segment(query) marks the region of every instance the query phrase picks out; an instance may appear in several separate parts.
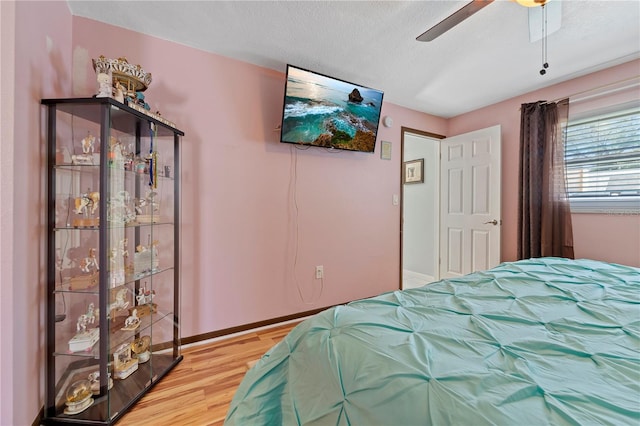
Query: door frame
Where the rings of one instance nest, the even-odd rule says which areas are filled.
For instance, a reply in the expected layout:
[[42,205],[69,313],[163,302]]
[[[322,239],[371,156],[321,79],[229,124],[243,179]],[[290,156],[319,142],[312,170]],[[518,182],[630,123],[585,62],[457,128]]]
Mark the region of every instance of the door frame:
[[401,126],[401,140],[400,163],[400,197],[399,201],[400,207],[400,221],[399,225],[400,241],[400,257],[399,280],[399,289],[403,289],[403,271],[404,261],[403,257],[404,241],[403,233],[404,223],[404,185],[403,181],[404,175],[404,166],[403,168],[404,159],[405,143],[404,141],[405,133],[409,133],[420,136],[429,137],[429,138],[441,140],[446,138],[446,136],[434,133],[403,126]]

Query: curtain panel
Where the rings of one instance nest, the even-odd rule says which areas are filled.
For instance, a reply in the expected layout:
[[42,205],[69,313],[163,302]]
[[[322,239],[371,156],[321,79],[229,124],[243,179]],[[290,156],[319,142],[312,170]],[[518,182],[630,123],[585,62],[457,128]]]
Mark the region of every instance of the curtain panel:
[[564,155],[564,139],[563,134],[568,120],[569,98],[556,102],[540,101],[521,105],[520,156],[518,220],[518,259],[548,256],[574,258],[570,207],[568,199]]

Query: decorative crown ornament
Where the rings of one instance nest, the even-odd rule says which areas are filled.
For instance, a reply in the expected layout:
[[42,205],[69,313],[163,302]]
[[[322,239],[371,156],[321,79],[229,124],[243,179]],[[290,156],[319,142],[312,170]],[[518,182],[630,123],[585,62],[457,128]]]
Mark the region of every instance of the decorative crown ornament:
[[133,65],[128,62],[126,58],[122,57],[115,59],[110,59],[100,55],[98,59],[92,59],[93,67],[96,73],[103,73],[112,75],[114,82],[118,82],[123,85],[125,89],[128,93],[132,94],[146,90],[151,83],[152,79],[151,73],[145,72],[143,68],[139,65]]

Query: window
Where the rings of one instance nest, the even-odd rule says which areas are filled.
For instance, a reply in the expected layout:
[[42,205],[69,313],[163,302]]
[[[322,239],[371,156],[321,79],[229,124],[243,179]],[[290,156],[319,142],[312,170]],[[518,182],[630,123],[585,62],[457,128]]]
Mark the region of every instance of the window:
[[567,127],[565,143],[565,159],[567,171],[568,191],[572,212],[594,212],[618,214],[631,213],[640,213],[640,106],[623,110],[570,121]]

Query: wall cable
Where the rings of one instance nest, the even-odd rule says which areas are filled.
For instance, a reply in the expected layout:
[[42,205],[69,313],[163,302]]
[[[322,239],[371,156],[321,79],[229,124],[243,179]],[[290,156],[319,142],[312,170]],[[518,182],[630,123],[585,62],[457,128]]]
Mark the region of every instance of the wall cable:
[[320,298],[323,292],[324,286],[324,278],[321,278],[321,282],[320,293],[317,299],[311,298],[310,300],[306,300],[303,294],[302,288],[297,276],[297,266],[299,247],[299,209],[297,195],[297,165],[298,161],[297,154],[297,150],[302,149],[303,150],[309,149],[309,147],[301,148],[295,145],[291,145],[290,148],[291,157],[290,162],[290,190],[292,196],[294,211],[294,256],[293,269],[292,273],[299,297],[304,304],[311,305]]

